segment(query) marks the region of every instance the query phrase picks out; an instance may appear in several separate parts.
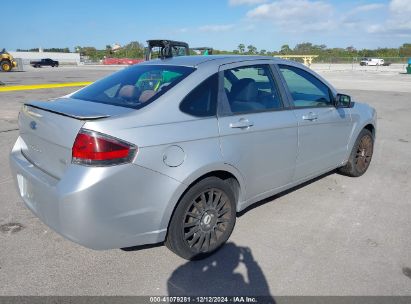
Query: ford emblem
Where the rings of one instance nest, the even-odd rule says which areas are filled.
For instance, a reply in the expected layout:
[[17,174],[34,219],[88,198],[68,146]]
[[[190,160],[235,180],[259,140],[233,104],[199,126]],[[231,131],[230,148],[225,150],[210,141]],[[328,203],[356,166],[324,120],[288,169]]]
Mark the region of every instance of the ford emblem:
[[30,127],[33,131],[34,130],[37,128],[37,123],[35,121],[31,121],[30,123]]

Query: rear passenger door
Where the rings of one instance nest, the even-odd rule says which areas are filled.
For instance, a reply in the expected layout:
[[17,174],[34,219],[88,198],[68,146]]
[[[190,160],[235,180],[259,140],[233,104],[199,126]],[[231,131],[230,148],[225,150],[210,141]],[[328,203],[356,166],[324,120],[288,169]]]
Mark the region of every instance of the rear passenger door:
[[219,78],[218,117],[221,147],[223,157],[226,162],[236,167],[242,174],[246,182],[246,199],[253,199],[266,192],[275,189],[291,182],[294,171],[297,147],[297,123],[292,111],[287,110],[288,105],[283,102],[285,98],[280,94],[271,66],[265,63],[257,64],[235,63],[237,64],[224,65],[220,67]]

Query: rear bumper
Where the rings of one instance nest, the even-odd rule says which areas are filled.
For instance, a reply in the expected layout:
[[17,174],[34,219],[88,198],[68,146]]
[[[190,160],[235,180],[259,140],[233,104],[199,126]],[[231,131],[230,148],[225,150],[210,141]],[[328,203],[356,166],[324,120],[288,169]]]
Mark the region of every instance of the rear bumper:
[[22,139],[19,137],[10,155],[10,162],[13,174],[19,193],[27,207],[47,225],[63,236],[86,247],[94,249],[110,249],[162,242],[165,238],[169,219],[175,203],[178,190],[182,185],[174,179],[156,172],[131,164],[110,167],[96,168],[74,165],[69,165],[63,177],[59,180],[42,171],[27,160],[21,152]]

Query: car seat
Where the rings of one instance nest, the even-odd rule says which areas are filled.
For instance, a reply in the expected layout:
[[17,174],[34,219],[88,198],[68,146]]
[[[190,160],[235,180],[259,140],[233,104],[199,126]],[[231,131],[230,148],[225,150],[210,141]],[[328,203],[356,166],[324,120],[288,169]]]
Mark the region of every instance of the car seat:
[[228,97],[231,106],[231,110],[233,113],[240,112],[252,112],[265,109],[264,105],[258,102],[258,89],[255,80],[248,78],[244,78],[239,80],[232,85],[231,91]]

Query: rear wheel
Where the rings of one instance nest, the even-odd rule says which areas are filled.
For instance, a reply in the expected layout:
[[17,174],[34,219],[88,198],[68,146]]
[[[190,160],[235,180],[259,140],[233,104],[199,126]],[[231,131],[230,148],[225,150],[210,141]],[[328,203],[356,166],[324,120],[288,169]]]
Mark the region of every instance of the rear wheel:
[[374,138],[371,132],[367,129],[363,129],[360,133],[354,145],[347,164],[339,169],[342,174],[347,175],[353,177],[357,177],[363,175],[367,170],[370,164],[373,154]]
[[230,185],[224,181],[216,177],[209,177],[202,180],[189,189],[183,197],[177,207],[171,220],[166,241],[166,246],[175,253],[185,259],[196,259],[204,257],[216,250],[227,241],[231,234],[235,224],[236,216],[235,196]]
[[10,72],[12,68],[12,66],[10,62],[6,60],[2,60],[4,61],[1,61],[1,69],[6,72]]

